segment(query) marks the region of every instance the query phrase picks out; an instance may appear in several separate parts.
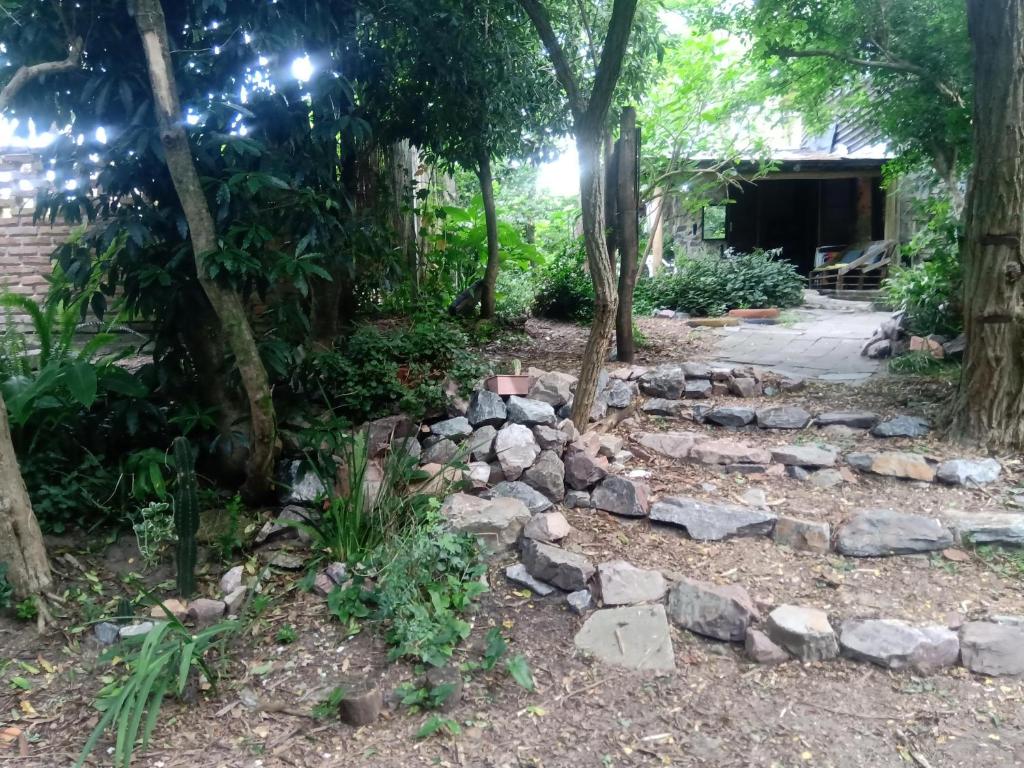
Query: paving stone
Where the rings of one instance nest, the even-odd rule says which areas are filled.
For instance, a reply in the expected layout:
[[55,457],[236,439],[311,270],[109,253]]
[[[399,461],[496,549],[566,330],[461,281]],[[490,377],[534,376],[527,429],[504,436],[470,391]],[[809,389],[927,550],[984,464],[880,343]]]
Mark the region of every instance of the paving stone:
[[884,509],[859,511],[838,528],[836,548],[839,553],[850,556],[865,557],[900,555],[940,550],[950,547],[954,542],[951,531],[936,519]]
[[572,611],[577,614],[581,615],[585,613],[593,607],[593,597],[590,589],[583,589],[568,593],[566,596],[566,601]]
[[531,575],[541,580],[554,585],[566,591],[575,591],[585,588],[588,581],[595,573],[594,565],[584,556],[555,546],[530,539],[524,539],[522,546],[522,561]]
[[610,381],[603,393],[603,399],[609,407],[620,408],[626,408],[630,406],[638,394],[638,388],[636,384],[616,379]]
[[568,490],[565,495],[564,504],[567,508],[592,508],[593,506],[591,494],[586,491]]
[[810,474],[808,481],[812,486],[821,489],[829,489],[843,484],[845,481],[840,471],[831,468],[821,469]]
[[689,453],[690,458],[701,463],[722,465],[739,463],[766,464],[770,462],[772,457],[768,450],[743,443],[730,440],[708,440],[700,442],[693,446]]
[[839,651],[836,637],[825,612],[814,608],[791,605],[782,605],[773,610],[768,616],[767,625],[767,634],[771,640],[802,661],[817,661],[826,660],[836,657]]
[[576,377],[560,371],[549,371],[538,376],[530,387],[530,397],[534,400],[539,400],[555,408],[559,408],[569,402],[572,398],[572,392],[576,387]]
[[641,569],[623,560],[600,563],[597,568],[597,581],[602,601],[606,606],[617,605],[629,605],[661,601],[667,590],[667,585],[661,571]]
[[750,623],[760,618],[746,590],[738,585],[720,585],[684,578],[671,587],[668,600],[668,614],[674,624],[693,632],[717,639],[734,642],[743,641]]
[[689,457],[691,451],[696,444],[703,440],[703,436],[697,433],[662,432],[654,433],[641,433],[636,439],[641,446],[670,458],[679,459],[685,459]]
[[223,574],[219,582],[219,589],[221,594],[227,594],[237,589],[243,585],[244,568],[241,564],[233,567]]
[[644,373],[639,379],[639,388],[644,394],[654,397],[675,400],[680,399],[685,389],[685,374],[682,366],[675,364],[658,365],[657,367]]
[[512,582],[528,588],[538,595],[543,596],[547,596],[555,592],[555,588],[543,582],[536,579],[530,575],[524,565],[520,563],[507,566],[505,570],[505,574],[507,579]]
[[441,513],[453,530],[474,535],[484,551],[488,553],[495,553],[511,549],[518,539],[523,528],[531,516],[530,511],[523,502],[515,498],[504,497],[487,500],[459,493],[447,498],[441,508]]
[[692,379],[711,379],[712,375],[712,369],[710,365],[702,362],[682,362],[682,369],[687,380]]
[[616,666],[640,670],[666,671],[675,669],[674,653],[664,606],[659,604],[605,609],[594,612],[586,621],[574,639],[575,647],[605,663]]
[[563,462],[554,451],[546,450],[541,453],[533,465],[523,472],[522,481],[553,501],[558,502],[564,498],[565,488],[565,472]]
[[431,434],[458,442],[469,436],[473,433],[473,428],[467,418],[462,416],[457,417],[434,423],[430,428]]
[[473,461],[488,462],[495,460],[496,456],[494,444],[497,436],[497,429],[493,426],[487,424],[476,429],[467,441],[467,446]]
[[771,460],[786,465],[793,465],[805,467],[833,467],[838,459],[838,450],[830,446],[804,445],[794,445],[771,449]]
[[607,476],[593,491],[591,501],[594,508],[627,517],[645,517],[649,510],[649,493],[646,486],[628,479],[616,476]]
[[805,551],[819,553],[826,553],[830,551],[831,534],[830,525],[823,521],[813,521],[784,516],[780,516],[777,520],[773,532],[773,539],[777,545],[785,546],[796,551]]
[[858,620],[843,621],[840,630],[839,643],[844,655],[895,670],[909,668],[926,675],[941,668],[956,664],[960,651],[958,634],[942,626],[914,627],[903,621],[886,619]]
[[538,514],[549,510],[553,505],[552,501],[534,488],[521,481],[503,481],[484,493],[484,496],[491,499],[504,497],[517,499],[527,506],[531,514]]
[[445,438],[441,438],[436,442],[429,446],[424,448],[421,457],[421,464],[438,464],[443,465],[451,463],[459,453],[458,445],[452,440]]
[[777,407],[758,409],[756,412],[757,426],[762,429],[797,430],[805,428],[810,422],[811,414],[802,408],[794,406],[777,406]]
[[498,460],[507,480],[517,480],[527,468],[531,466],[540,454],[541,450],[528,427],[520,424],[507,424],[499,430],[494,445]]
[[985,484],[995,482],[1001,474],[1001,465],[996,459],[969,460],[964,459],[955,459],[944,462],[937,467],[936,478],[945,483],[958,485]]
[[712,383],[707,379],[686,379],[683,395],[687,399],[705,399],[711,396],[712,392]]
[[110,622],[100,622],[94,625],[93,630],[94,636],[101,646],[106,646],[113,645],[119,638],[119,632],[120,628],[117,624]]
[[791,658],[785,650],[776,644],[762,631],[749,627],[746,632],[744,644],[746,655],[754,662],[767,665],[775,665],[786,662]]
[[871,429],[871,435],[882,438],[892,438],[896,437],[913,438],[926,436],[930,431],[930,423],[921,417],[901,415],[878,424]]
[[994,544],[1004,546],[1024,546],[1024,513],[997,512],[995,513],[949,513],[947,516],[958,541],[967,544]]
[[961,656],[963,665],[968,669],[976,673],[994,676],[1024,675],[1024,627],[986,622],[969,622],[964,624],[960,631]]
[[852,453],[845,456],[848,464],[859,471],[904,479],[931,482],[935,479],[935,466],[923,456],[914,453],[889,451],[877,453]]
[[467,413],[467,419],[472,426],[476,428],[484,426],[500,427],[505,421],[507,417],[506,405],[500,396],[487,390],[478,390],[472,394]]
[[554,426],[557,420],[553,407],[548,402],[515,396],[511,396],[508,401],[507,406],[508,421],[528,426],[542,425]]
[[768,511],[728,504],[714,504],[687,497],[667,497],[652,505],[649,516],[653,522],[659,522],[684,528],[690,537],[697,540],[720,540],[733,537],[770,535],[777,516]]
[[574,490],[587,490],[599,482],[607,475],[607,471],[599,460],[584,453],[570,453],[564,461],[565,483]]
[[669,400],[661,398],[651,398],[644,402],[640,409],[645,413],[654,416],[659,416],[675,418],[682,418],[691,414],[691,407],[683,401],[679,400]]
[[565,538],[571,533],[572,529],[562,512],[554,511],[534,514],[523,530],[523,537],[544,542],[557,542]]
[[566,446],[570,440],[567,434],[559,429],[544,425],[538,425],[532,428],[535,439],[542,450],[553,450],[561,456]]
[[760,396],[762,392],[761,384],[751,377],[740,376],[732,379],[728,382],[729,391],[732,395],[742,398],[751,398]]
[[721,426],[730,427],[739,427],[746,426],[752,423],[756,417],[755,411],[751,408],[737,407],[716,407],[708,411],[704,416],[704,420]]
[[879,421],[878,414],[867,411],[836,411],[819,414],[813,421],[818,427],[841,426],[857,429],[872,429]]

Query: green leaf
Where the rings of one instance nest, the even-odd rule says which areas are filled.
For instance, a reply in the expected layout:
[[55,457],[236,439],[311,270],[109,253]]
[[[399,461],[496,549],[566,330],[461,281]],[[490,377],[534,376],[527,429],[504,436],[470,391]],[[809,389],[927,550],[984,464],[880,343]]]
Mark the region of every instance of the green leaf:
[[509,673],[515,682],[527,691],[532,692],[535,688],[535,683],[527,659],[521,654],[509,660],[507,667]]
[[14,676],[10,681],[13,686],[18,688],[22,690],[28,691],[32,690],[32,686],[30,681],[23,677],[19,676]]
[[424,724],[416,734],[416,738],[421,739],[426,738],[442,730],[446,730],[450,735],[457,735],[462,731],[457,722],[450,718],[446,718],[436,715],[432,715]]

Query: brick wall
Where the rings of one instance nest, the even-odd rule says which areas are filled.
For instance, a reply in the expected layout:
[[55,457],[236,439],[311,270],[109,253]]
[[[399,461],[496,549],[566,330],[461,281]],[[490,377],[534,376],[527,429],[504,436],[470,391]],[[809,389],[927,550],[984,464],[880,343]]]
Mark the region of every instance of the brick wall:
[[[50,255],[68,236],[70,229],[63,225],[33,224],[35,197],[37,190],[51,185],[37,156],[23,151],[0,151],[0,290],[29,296],[41,301],[47,291],[47,277],[51,271]],[[10,318],[21,327],[27,327],[27,318],[14,313]],[[8,321],[8,313],[0,310],[0,327]]]

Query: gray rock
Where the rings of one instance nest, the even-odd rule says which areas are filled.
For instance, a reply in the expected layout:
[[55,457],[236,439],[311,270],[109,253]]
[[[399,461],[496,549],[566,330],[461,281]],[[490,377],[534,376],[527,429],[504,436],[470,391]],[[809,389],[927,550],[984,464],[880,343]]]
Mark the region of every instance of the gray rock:
[[151,621],[144,621],[127,625],[119,627],[118,635],[119,639],[125,639],[144,636],[155,628],[156,623]]
[[476,429],[467,441],[467,446],[472,460],[482,462],[489,462],[495,460],[496,456],[495,447],[495,442],[497,435],[497,429],[493,426],[487,424]]
[[94,636],[101,646],[106,646],[113,645],[119,638],[119,634],[120,626],[111,622],[101,622],[94,625],[93,630]]
[[435,443],[424,449],[421,456],[421,464],[437,464],[444,465],[453,461],[459,453],[459,449],[456,443],[446,438],[442,438]]
[[478,390],[471,395],[467,417],[468,421],[473,427],[478,428],[485,426],[499,427],[504,423],[507,417],[506,405],[500,396],[487,390]]
[[692,379],[711,379],[712,375],[712,370],[711,366],[705,363],[697,362],[683,362],[682,366],[684,374],[687,380]]
[[529,510],[531,514],[538,514],[549,510],[553,505],[551,500],[534,488],[521,481],[503,481],[484,493],[485,498],[514,498],[522,502]]
[[531,516],[529,509],[519,499],[505,497],[489,500],[458,493],[447,498],[441,508],[441,513],[453,530],[475,536],[481,547],[486,553],[495,553],[511,549],[518,539],[523,528]]
[[969,622],[964,624],[960,631],[960,639],[962,663],[968,669],[976,673],[994,676],[1015,675],[1024,675],[1024,627],[986,622]]
[[771,457],[773,461],[786,465],[793,465],[807,467],[833,467],[838,459],[838,451],[830,446],[802,445],[793,445],[771,450]]
[[745,505],[768,510],[770,506],[768,502],[767,495],[763,489],[759,488],[749,488],[740,495],[740,501]]
[[712,383],[707,379],[686,379],[684,390],[684,397],[688,399],[705,399],[711,396],[712,392]]
[[211,625],[221,620],[226,613],[226,605],[223,601],[204,598],[199,598],[189,602],[187,617],[189,621],[193,622],[199,627],[203,627]]
[[735,463],[731,464],[722,465],[721,469],[725,473],[731,473],[747,475],[764,474],[772,467],[777,465]]
[[628,605],[659,601],[664,597],[667,587],[664,577],[660,571],[640,569],[625,561],[619,560],[599,564],[597,568],[597,580],[602,601],[606,605]]
[[524,539],[522,546],[522,561],[529,573],[536,578],[556,586],[566,591],[575,591],[585,588],[588,581],[595,573],[594,565],[584,556],[555,546],[530,539]]
[[640,407],[643,412],[653,416],[658,416],[676,418],[684,417],[690,414],[690,406],[684,402],[679,400],[669,400],[661,398],[650,398]]
[[583,589],[569,593],[566,597],[566,601],[572,611],[578,615],[582,615],[593,607],[593,598],[590,589]]
[[489,463],[478,461],[468,463],[467,469],[469,481],[472,488],[478,490],[485,489],[490,485],[491,473],[491,468]]
[[930,425],[928,421],[919,417],[902,415],[880,423],[872,428],[870,434],[876,437],[885,438],[903,437],[907,438],[924,437],[930,432]]
[[769,615],[767,623],[767,634],[771,640],[802,661],[818,661],[831,659],[838,655],[839,649],[834,631],[829,623],[826,613],[818,609],[791,605],[782,605],[773,610]]
[[654,397],[675,400],[680,399],[685,389],[685,374],[682,366],[674,364],[667,364],[658,366],[642,375],[639,380],[639,387],[644,394]]
[[932,482],[935,477],[935,465],[925,457],[914,453],[890,451],[875,453],[851,453],[846,456],[847,463],[859,471],[911,480],[919,480],[925,482]]
[[630,406],[638,393],[638,389],[635,383],[628,382],[617,379],[612,379],[609,383],[603,394],[604,400],[609,407],[620,408],[626,408]]
[[304,559],[298,555],[287,551],[281,550],[271,554],[267,562],[269,566],[285,570],[294,571],[301,570],[305,564]]
[[403,451],[412,458],[418,460],[422,454],[422,446],[419,441],[415,436],[396,438],[392,444],[393,448],[398,451]]
[[593,508],[593,504],[591,494],[586,491],[568,490],[565,495],[564,504],[567,508],[584,508],[586,509]]
[[788,547],[796,551],[806,551],[818,553],[826,553],[830,551],[831,530],[828,522],[812,521],[783,516],[777,519],[772,536],[777,545]]
[[953,534],[936,519],[884,509],[859,511],[838,528],[836,547],[839,553],[849,556],[869,557],[911,554],[945,549],[953,544]]
[[599,446],[598,455],[606,457],[610,459],[623,449],[624,440],[619,436],[605,434],[599,436]]
[[553,501],[559,502],[564,498],[565,488],[565,473],[562,461],[554,451],[542,451],[535,463],[522,474],[522,481]]
[[716,407],[707,412],[704,416],[704,421],[722,426],[729,427],[741,427],[751,424],[755,418],[755,413],[753,409],[740,407]]
[[602,480],[607,474],[606,468],[597,459],[584,453],[576,452],[567,456],[564,464],[566,484],[574,490],[586,490]]
[[541,451],[529,428],[520,424],[507,424],[499,430],[494,447],[499,462],[507,480],[518,480],[524,470],[531,466],[539,455]]
[[227,594],[223,598],[228,616],[235,616],[239,615],[247,593],[247,588],[243,586]]
[[760,383],[751,377],[741,376],[737,376],[728,382],[728,386],[730,393],[737,397],[744,398],[749,398],[756,397],[762,394],[762,388]]
[[591,408],[589,419],[590,422],[597,422],[604,418],[608,413],[608,406],[603,392],[598,394]]
[[949,514],[949,520],[959,542],[974,544],[995,544],[1005,546],[1024,546],[1024,513],[1005,513]]
[[775,407],[759,409],[756,413],[757,424],[760,429],[775,429],[796,430],[803,429],[810,423],[811,414],[804,409],[794,406],[779,406]]
[[808,479],[809,483],[815,487],[821,489],[827,489],[835,487],[845,482],[842,474],[839,470],[828,468],[830,469],[823,469],[813,472]]
[[936,479],[949,484],[963,485],[974,484],[984,484],[995,482],[1000,476],[1002,467],[997,460],[989,458],[981,460],[956,459],[947,461],[940,464],[936,471]]
[[545,596],[552,594],[555,590],[553,587],[532,577],[521,563],[517,563],[506,567],[505,572],[506,578],[510,581],[528,588],[538,595]]
[[768,464],[771,460],[771,453],[766,449],[731,440],[711,440],[698,442],[689,452],[690,458],[701,463],[722,465],[742,463],[761,464]]
[[508,399],[507,412],[509,421],[527,426],[544,425],[553,426],[557,421],[553,407],[548,403],[542,401],[513,396]]
[[767,665],[776,665],[787,661],[791,658],[786,651],[775,643],[762,631],[752,628],[747,628],[744,644],[746,655],[754,662]]
[[544,373],[536,378],[529,391],[529,398],[546,403],[555,408],[559,408],[570,401],[577,381],[576,377],[562,372],[553,371]]
[[395,415],[368,422],[360,427],[360,431],[366,433],[366,449],[370,458],[377,458],[383,455],[393,443],[406,444],[416,442],[417,426],[410,418],[404,415]]
[[231,568],[222,576],[219,582],[219,589],[221,594],[227,594],[234,591],[243,585],[244,568],[241,564]]
[[680,460],[688,458],[692,450],[703,438],[698,433],[657,432],[655,433],[642,433],[637,437],[637,441],[641,446],[671,458]]
[[789,375],[779,380],[779,387],[784,392],[796,392],[805,389],[806,385],[806,379],[798,376]]
[[281,504],[310,505],[326,495],[326,488],[318,475],[301,461],[296,460],[287,463],[283,480],[284,493],[281,497]]
[[460,416],[442,421],[431,425],[431,434],[458,442],[464,438],[469,436],[473,433],[473,429],[466,417]]
[[649,509],[648,492],[646,486],[618,476],[607,476],[593,491],[591,499],[593,507],[608,512],[627,517],[643,517],[647,515]]
[[925,674],[956,663],[960,652],[960,644],[956,633],[944,627],[932,626],[918,628],[898,620],[848,620],[843,622],[840,629],[839,643],[844,655],[895,670],[910,668],[920,673]]
[[818,427],[837,426],[843,426],[856,429],[872,429],[879,421],[879,416],[875,413],[867,411],[838,411],[819,414],[815,419],[815,423]]
[[534,514],[523,530],[523,537],[543,542],[557,542],[565,538],[571,533],[572,529],[562,512],[554,511]]
[[684,578],[673,586],[669,593],[668,613],[673,623],[695,633],[722,640],[736,642],[744,640],[749,625],[760,618],[746,590],[737,585],[720,585]]
[[346,564],[341,562],[336,561],[328,564],[325,570],[326,576],[336,585],[340,585],[344,583],[348,580],[349,576]]
[[866,353],[867,357],[874,359],[882,359],[890,357],[893,353],[893,347],[892,342],[888,339],[882,339],[868,346]]
[[552,450],[561,455],[570,440],[569,436],[564,432],[558,429],[545,425],[537,425],[532,429],[535,439],[542,450]]
[[684,528],[690,537],[697,540],[719,540],[734,537],[770,535],[776,519],[775,515],[764,510],[725,504],[713,504],[687,497],[667,497],[652,505],[649,516],[653,522],[659,522]]
[[577,649],[611,665],[640,670],[666,671],[675,669],[674,653],[664,607],[660,604],[606,609],[594,612],[585,622],[573,641]]

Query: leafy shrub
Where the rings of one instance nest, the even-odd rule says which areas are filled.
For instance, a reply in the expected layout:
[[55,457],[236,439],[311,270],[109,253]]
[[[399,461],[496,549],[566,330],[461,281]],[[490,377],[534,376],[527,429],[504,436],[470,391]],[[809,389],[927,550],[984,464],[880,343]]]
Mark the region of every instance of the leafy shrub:
[[530,316],[536,296],[536,286],[532,272],[511,268],[506,268],[499,272],[496,289],[496,319],[504,325],[515,326],[521,326]]
[[592,318],[595,299],[592,281],[585,267],[586,263],[585,249],[582,239],[575,239],[565,245],[560,253],[540,270],[534,308],[534,313],[541,317],[578,322],[587,322]]
[[133,523],[133,530],[136,536],[137,544],[143,560],[150,567],[154,567],[159,561],[164,551],[168,545],[176,541],[174,517],[167,502],[152,502],[139,510],[138,517]]
[[803,280],[792,263],[777,258],[779,253],[759,250],[751,253],[737,253],[728,251],[724,258],[702,257],[676,260],[674,272],[665,272],[653,278],[641,279],[636,287],[635,302],[638,313],[660,308],[666,308],[701,316],[716,316],[737,308],[794,307],[803,301]]
[[454,323],[430,317],[413,319],[410,325],[384,328],[373,325],[360,326],[331,350],[312,353],[304,362],[297,375],[297,389],[314,397],[323,397],[334,412],[358,422],[390,414],[400,410],[415,417],[441,410],[445,403],[444,383],[447,378],[455,380],[463,392],[468,392],[484,372],[483,366],[470,348],[470,342],[464,331]]
[[963,325],[961,300],[962,286],[962,271],[960,259],[961,224],[946,201],[933,201],[926,205],[927,223],[902,251],[916,265],[896,270],[882,285],[888,304],[896,308],[904,308],[908,314],[908,330],[915,335],[938,334],[955,337],[962,331]]

